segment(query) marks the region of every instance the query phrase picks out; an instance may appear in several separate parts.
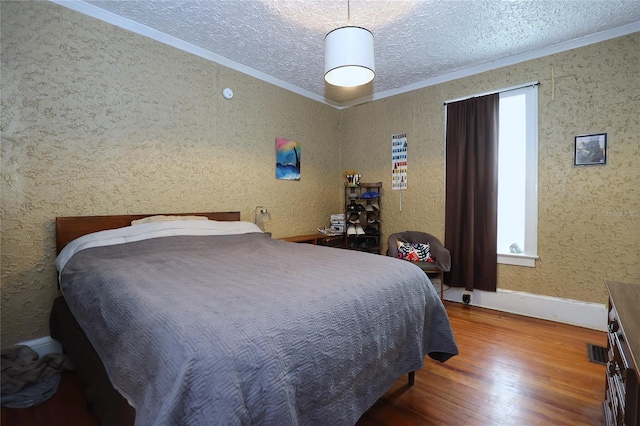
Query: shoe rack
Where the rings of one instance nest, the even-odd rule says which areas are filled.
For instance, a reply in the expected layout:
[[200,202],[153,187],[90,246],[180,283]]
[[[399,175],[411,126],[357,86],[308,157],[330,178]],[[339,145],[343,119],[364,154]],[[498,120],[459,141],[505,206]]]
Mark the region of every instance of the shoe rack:
[[363,251],[380,254],[381,250],[381,196],[382,182],[375,183],[361,183],[357,185],[352,185],[345,183],[344,192],[344,210],[346,223],[344,237],[344,248]]

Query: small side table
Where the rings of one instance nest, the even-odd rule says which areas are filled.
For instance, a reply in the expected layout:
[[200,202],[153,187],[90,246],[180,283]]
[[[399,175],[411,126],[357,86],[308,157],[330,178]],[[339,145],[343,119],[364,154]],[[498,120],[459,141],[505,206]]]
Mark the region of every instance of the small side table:
[[343,243],[343,235],[334,235],[312,234],[307,235],[302,235],[280,238],[282,240],[298,243],[304,243],[316,245],[321,245],[335,247],[342,247]]

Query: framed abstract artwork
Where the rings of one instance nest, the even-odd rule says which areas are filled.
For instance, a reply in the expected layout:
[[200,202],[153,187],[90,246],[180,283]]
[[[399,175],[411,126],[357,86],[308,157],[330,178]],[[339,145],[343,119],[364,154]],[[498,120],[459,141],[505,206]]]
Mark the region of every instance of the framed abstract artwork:
[[276,140],[276,178],[284,180],[300,180],[301,169],[300,158],[301,153],[300,144],[297,142],[278,137]]

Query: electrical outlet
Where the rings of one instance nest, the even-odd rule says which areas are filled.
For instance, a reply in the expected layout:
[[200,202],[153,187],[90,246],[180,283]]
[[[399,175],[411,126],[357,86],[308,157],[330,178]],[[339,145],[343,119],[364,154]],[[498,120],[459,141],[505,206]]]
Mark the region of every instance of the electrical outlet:
[[471,300],[471,293],[467,292],[466,292],[462,294],[462,300],[464,304],[469,304]]

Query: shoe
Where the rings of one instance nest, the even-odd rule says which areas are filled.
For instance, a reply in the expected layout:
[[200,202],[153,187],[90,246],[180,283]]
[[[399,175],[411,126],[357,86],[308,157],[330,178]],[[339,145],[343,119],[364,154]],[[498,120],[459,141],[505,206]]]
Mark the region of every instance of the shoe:
[[370,204],[373,210],[375,210],[379,211],[379,204],[377,203],[373,203],[371,204]]
[[371,235],[375,236],[379,235],[379,232],[376,228],[372,226],[367,226],[364,230],[366,235]]
[[379,198],[379,194],[376,192],[370,191],[364,192],[361,196],[362,199],[372,199]]
[[364,248],[370,249],[376,246],[376,242],[375,238],[366,238],[363,245]]
[[365,207],[361,204],[356,204],[356,211],[361,212],[361,211],[365,211]]
[[355,228],[355,232],[357,236],[365,235],[365,232],[361,225],[357,225]]
[[355,213],[355,212],[350,214],[348,221],[353,224],[359,224],[360,222],[359,217],[359,213]]
[[367,222],[370,224],[379,223],[379,221],[376,214],[374,213],[369,216]]
[[347,229],[347,234],[348,236],[352,235],[356,235],[356,227],[353,225],[349,225]]
[[357,206],[353,200],[352,200],[350,204],[346,206],[348,207],[346,208],[348,212],[353,212],[357,211]]
[[374,210],[373,206],[371,204],[367,204],[365,207],[365,211],[369,212],[373,212]]

